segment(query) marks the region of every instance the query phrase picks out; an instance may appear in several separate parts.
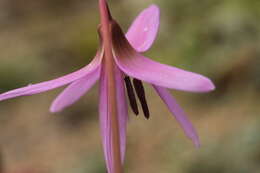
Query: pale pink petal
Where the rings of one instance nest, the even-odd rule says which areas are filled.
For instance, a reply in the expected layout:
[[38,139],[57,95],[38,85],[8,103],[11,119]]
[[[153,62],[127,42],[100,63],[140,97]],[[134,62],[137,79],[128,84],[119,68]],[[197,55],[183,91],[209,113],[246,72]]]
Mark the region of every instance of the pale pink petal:
[[143,52],[149,49],[153,43],[156,37],[158,31],[160,20],[160,12],[159,8],[155,5],[151,5],[151,6],[141,12],[137,18],[134,21],[130,27],[126,35],[126,37],[132,46],[133,47],[139,52]]
[[94,85],[99,78],[100,76],[100,68],[95,69],[95,70],[81,78],[75,81],[68,86],[53,102],[50,109],[51,112],[57,112],[61,111],[65,108],[71,105],[77,101],[82,96]]
[[121,154],[122,164],[123,162],[125,157],[126,143],[126,134],[128,115],[128,108],[126,100],[125,89],[124,82],[123,78],[124,78],[123,74],[116,66],[116,78],[117,102],[118,118],[119,122],[120,138],[120,144]]
[[110,119],[108,107],[108,86],[107,79],[105,76],[103,71],[101,72],[100,81],[100,88],[99,95],[100,93],[99,104],[99,115],[102,141],[105,159],[108,173],[112,173],[112,166],[113,168],[112,159],[112,155],[111,151],[112,143],[111,139],[112,133],[111,135],[112,131],[110,124]]
[[12,90],[2,94],[0,94],[0,101],[16,97],[21,96],[31,95],[47,91],[52,89],[57,88],[70,83],[83,77],[90,73],[91,73],[96,69],[97,69],[100,64],[101,60],[101,56],[100,53],[98,53],[92,62],[88,65],[81,69],[77,71],[64,76],[56,79],[40,83],[36,84],[31,84],[25,87],[20,88]]
[[186,91],[195,92],[207,92],[215,89],[214,84],[207,78],[199,74],[194,73],[190,72],[174,67],[158,63],[137,53],[133,52],[128,52],[124,53],[119,51],[118,57],[114,54],[115,59],[117,64],[123,72],[132,77],[149,83],[168,88]]
[[[108,105],[109,105],[108,100],[108,84],[106,76],[104,71],[103,69],[101,73],[100,84],[100,101],[99,105],[101,133],[104,153],[107,167],[108,173],[114,173],[113,162],[114,158],[113,157],[112,150],[113,146],[112,145],[112,130],[110,122],[111,120],[111,115],[109,114]],[[122,164],[124,161],[125,154],[126,136],[126,126],[128,114],[127,111],[127,107],[125,97],[125,92],[123,82],[123,74],[117,68],[116,70],[116,79],[117,103],[117,109],[119,125],[120,141],[121,156]]]
[[194,128],[186,116],[185,112],[183,110],[172,96],[169,91],[165,88],[160,87],[155,85],[153,85],[154,88],[167,106],[170,111],[174,116],[184,131],[187,137],[188,137],[192,140],[196,147],[199,147],[200,145],[199,137],[198,136],[195,129]]

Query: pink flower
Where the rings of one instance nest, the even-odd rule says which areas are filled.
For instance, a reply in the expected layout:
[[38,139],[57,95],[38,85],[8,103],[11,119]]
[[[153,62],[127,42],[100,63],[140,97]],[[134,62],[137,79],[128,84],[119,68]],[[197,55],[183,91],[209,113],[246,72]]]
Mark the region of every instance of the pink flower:
[[130,104],[134,112],[138,115],[138,109],[136,105],[134,90],[131,84],[129,77],[134,79],[135,90],[140,101],[145,115],[149,118],[149,111],[146,104],[144,92],[141,81],[150,83],[165,103],[170,111],[179,123],[188,137],[193,141],[196,146],[199,146],[199,139],[195,130],[192,125],[186,117],[185,113],[177,103],[168,90],[173,89],[192,92],[208,92],[214,90],[214,84],[207,78],[201,75],[166,65],[158,63],[140,54],[146,51],[150,48],[156,37],[159,25],[159,9],[156,5],[152,5],[143,11],[134,21],[125,36],[120,27],[111,16],[105,0],[100,0],[101,23],[99,30],[101,46],[92,62],[83,68],[77,71],[59,78],[49,81],[31,85],[4,93],[0,95],[0,101],[20,96],[30,95],[40,93],[66,85],[69,85],[53,102],[50,109],[51,113],[60,111],[74,103],[94,85],[99,79],[100,85],[100,107],[99,105],[101,131],[103,146],[107,168],[109,173],[121,172],[117,169],[118,159],[123,162],[125,153],[126,135],[126,126],[128,114],[124,82],[124,78],[126,83]]

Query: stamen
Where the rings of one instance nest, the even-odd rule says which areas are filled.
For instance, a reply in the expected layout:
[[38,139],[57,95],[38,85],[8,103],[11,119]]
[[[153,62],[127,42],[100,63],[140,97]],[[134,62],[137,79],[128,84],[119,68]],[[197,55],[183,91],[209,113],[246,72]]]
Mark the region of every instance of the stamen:
[[127,91],[130,104],[130,106],[133,112],[137,115],[139,114],[137,103],[134,91],[130,78],[127,75],[124,79]]
[[133,81],[133,82],[135,89],[136,92],[142,107],[144,115],[148,120],[150,116],[149,110],[146,99],[145,95],[145,91],[142,83],[140,80],[134,78]]

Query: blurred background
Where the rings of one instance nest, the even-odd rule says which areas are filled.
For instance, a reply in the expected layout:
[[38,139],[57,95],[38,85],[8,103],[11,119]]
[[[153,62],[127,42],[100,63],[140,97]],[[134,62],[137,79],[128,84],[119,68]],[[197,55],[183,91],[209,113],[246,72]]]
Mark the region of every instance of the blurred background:
[[[159,5],[161,10],[161,24],[158,37],[151,50],[144,54],[154,60],[208,76],[213,80],[217,88],[215,92],[203,94],[195,94],[176,91],[171,91],[189,116],[199,133],[202,145],[200,149],[196,149],[185,136],[182,130],[168,111],[166,107],[149,85],[145,85],[148,103],[150,108],[151,117],[148,121],[141,115],[136,118],[129,109],[128,139],[125,168],[125,172],[138,173],[256,173],[260,173],[260,111],[259,107],[260,87],[260,21],[260,0],[202,0],[198,1],[190,0],[109,0],[112,13],[125,31],[141,10],[147,7],[152,3]],[[74,71],[88,64],[94,55],[98,46],[97,27],[99,20],[97,0],[0,0],[0,93],[30,84],[52,79]],[[58,114],[51,114],[48,110],[52,101],[63,88],[28,97],[21,97],[14,99],[0,102],[0,173],[106,173],[99,133],[98,114],[98,84],[78,102],[69,108]]]

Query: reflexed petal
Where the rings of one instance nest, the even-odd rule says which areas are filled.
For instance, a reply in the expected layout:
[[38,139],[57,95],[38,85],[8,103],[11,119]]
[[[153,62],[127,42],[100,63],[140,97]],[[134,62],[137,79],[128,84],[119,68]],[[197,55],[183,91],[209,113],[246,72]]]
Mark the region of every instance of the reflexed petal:
[[[102,139],[103,147],[108,173],[114,173],[113,163],[112,144],[112,130],[110,122],[111,120],[111,115],[109,115],[108,104],[109,106],[108,99],[108,92],[107,94],[108,84],[107,79],[105,74],[103,70],[101,73],[100,86],[100,105],[99,103],[101,133]],[[126,134],[127,112],[127,108],[124,89],[122,73],[117,69],[116,70],[116,80],[117,102],[118,102],[117,106],[119,126],[120,140],[121,158],[123,164],[125,153],[126,138]]]
[[99,66],[101,61],[101,57],[100,53],[97,53],[97,54],[93,61],[89,64],[81,69],[77,71],[64,76],[56,79],[36,84],[28,85],[28,86],[12,90],[2,94],[0,94],[0,101],[16,97],[21,96],[31,95],[47,91],[53,89],[57,88],[70,83],[83,77],[88,74],[93,72]]
[[169,91],[165,88],[159,87],[155,85],[153,85],[154,88],[167,106],[170,111],[174,116],[183,129],[186,135],[192,140],[196,147],[199,147],[200,145],[199,138],[196,132],[196,131],[186,116],[185,112],[183,110],[178,104]]
[[141,12],[137,18],[134,21],[130,27],[126,35],[126,37],[132,46],[133,47],[139,52],[143,52],[149,49],[154,41],[156,37],[158,31],[160,20],[160,12],[159,8],[155,5],[151,5],[151,6]]
[[117,64],[123,72],[132,77],[153,84],[164,87],[169,88],[186,91],[195,92],[207,92],[215,89],[214,84],[207,78],[201,75],[183,70],[178,68],[162,64],[161,64],[132,51],[131,53],[127,52],[125,53],[118,51],[118,57],[114,54]]
[[53,112],[57,112],[61,111],[65,108],[71,105],[75,102],[89,90],[96,82],[100,76],[100,68],[97,68],[97,69],[93,71],[85,76],[75,81],[68,86],[54,101],[51,106],[50,111]]
[[213,83],[207,78],[201,75],[183,70],[178,68],[158,63],[147,58],[143,56],[134,50],[129,43],[125,37],[119,25],[114,21],[112,23],[112,40],[113,48],[112,52],[116,62],[120,69],[126,74],[134,78],[148,82],[160,86],[180,90],[194,92],[207,92],[212,90],[215,88]]

